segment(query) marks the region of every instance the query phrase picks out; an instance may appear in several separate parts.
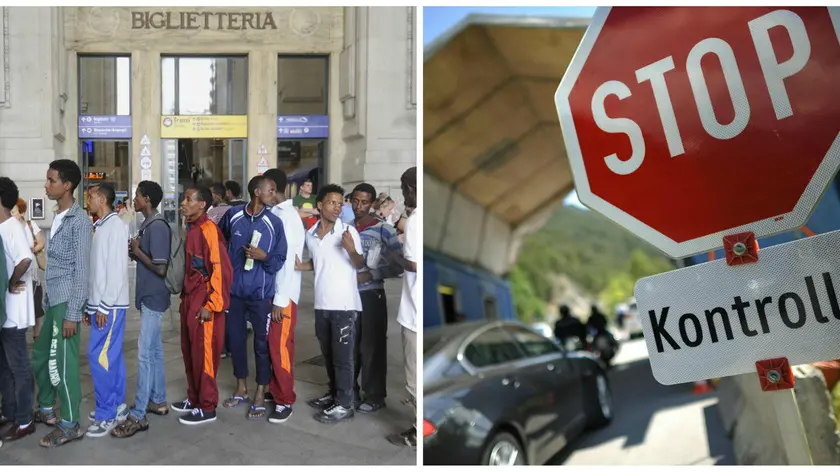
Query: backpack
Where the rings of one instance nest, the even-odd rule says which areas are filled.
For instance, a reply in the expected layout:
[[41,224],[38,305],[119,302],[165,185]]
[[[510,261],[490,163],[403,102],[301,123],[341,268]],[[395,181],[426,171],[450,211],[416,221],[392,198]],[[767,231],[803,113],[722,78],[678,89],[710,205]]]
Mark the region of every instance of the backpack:
[[159,220],[165,224],[169,230],[170,234],[170,252],[165,279],[165,284],[170,293],[174,295],[182,293],[185,275],[185,247],[178,231],[173,231],[170,225],[160,214],[156,214],[142,225],[141,230],[141,235],[145,228],[154,221]]

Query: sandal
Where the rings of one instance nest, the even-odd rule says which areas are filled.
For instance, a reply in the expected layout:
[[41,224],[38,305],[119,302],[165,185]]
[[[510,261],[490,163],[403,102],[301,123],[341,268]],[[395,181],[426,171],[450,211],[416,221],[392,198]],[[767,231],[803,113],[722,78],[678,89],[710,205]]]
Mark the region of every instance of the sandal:
[[266,414],[266,408],[263,406],[252,406],[247,414],[247,420],[255,420],[264,418]]
[[227,408],[233,408],[237,407],[241,404],[249,402],[246,399],[247,393],[245,393],[245,396],[234,395],[223,402],[223,406]]
[[133,416],[129,416],[129,418],[123,423],[119,425],[110,432],[111,435],[117,438],[127,438],[132,436],[139,432],[145,431],[149,429],[149,424],[147,419],[139,420]]
[[60,446],[74,440],[85,438],[83,433],[82,435],[81,429],[78,425],[73,428],[65,428],[59,425],[54,428],[50,433],[39,441],[39,446],[49,448]]
[[[147,405],[146,413],[154,414],[160,416],[165,416],[169,414],[169,408],[165,402],[160,404],[154,403],[150,401]],[[128,407],[130,411],[135,409],[135,404]]]
[[33,413],[34,421],[36,423],[40,423],[45,424],[49,426],[56,426],[58,422],[58,419],[54,409],[44,412],[40,409],[36,409]]

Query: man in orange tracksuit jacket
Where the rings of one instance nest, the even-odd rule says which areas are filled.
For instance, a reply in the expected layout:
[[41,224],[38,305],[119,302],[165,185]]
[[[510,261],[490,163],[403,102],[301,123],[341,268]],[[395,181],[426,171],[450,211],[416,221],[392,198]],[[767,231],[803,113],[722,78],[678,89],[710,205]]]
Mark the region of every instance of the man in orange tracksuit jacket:
[[179,419],[182,424],[197,424],[215,421],[219,396],[216,378],[224,341],[225,314],[230,302],[230,286],[233,278],[232,267],[223,237],[219,229],[205,214],[212,203],[212,195],[208,187],[189,188],[181,205],[181,211],[187,223],[185,245],[185,277],[180,309],[182,351],[185,365],[188,388],[186,400],[171,404],[173,410],[186,414]]

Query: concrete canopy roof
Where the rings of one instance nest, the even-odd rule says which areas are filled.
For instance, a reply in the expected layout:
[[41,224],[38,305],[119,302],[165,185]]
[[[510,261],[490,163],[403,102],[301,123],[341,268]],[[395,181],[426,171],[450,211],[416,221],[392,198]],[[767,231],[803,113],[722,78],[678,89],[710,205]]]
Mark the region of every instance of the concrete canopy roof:
[[554,94],[590,20],[556,18],[471,15],[427,47],[424,54],[424,171],[453,186],[458,192],[483,206],[513,227],[517,227],[544,208],[561,200],[574,188],[554,102]]

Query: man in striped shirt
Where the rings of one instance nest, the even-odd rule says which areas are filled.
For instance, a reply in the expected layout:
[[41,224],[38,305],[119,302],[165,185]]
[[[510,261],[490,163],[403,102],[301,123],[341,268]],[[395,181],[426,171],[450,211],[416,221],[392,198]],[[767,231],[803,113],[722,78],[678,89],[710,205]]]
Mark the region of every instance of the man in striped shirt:
[[[33,366],[38,389],[38,410],[36,421],[57,427],[40,441],[41,447],[55,447],[83,437],[81,430],[79,410],[81,399],[81,387],[79,375],[79,327],[87,300],[90,256],[93,230],[90,219],[72,196],[81,181],[81,170],[75,162],[67,159],[52,161],[49,167],[45,189],[48,197],[57,202],[58,209],[53,220],[47,252],[47,265],[45,273],[46,287],[44,301],[45,316],[44,327],[35,341],[33,353]],[[61,417],[60,422],[54,410],[57,393],[61,398]]]

